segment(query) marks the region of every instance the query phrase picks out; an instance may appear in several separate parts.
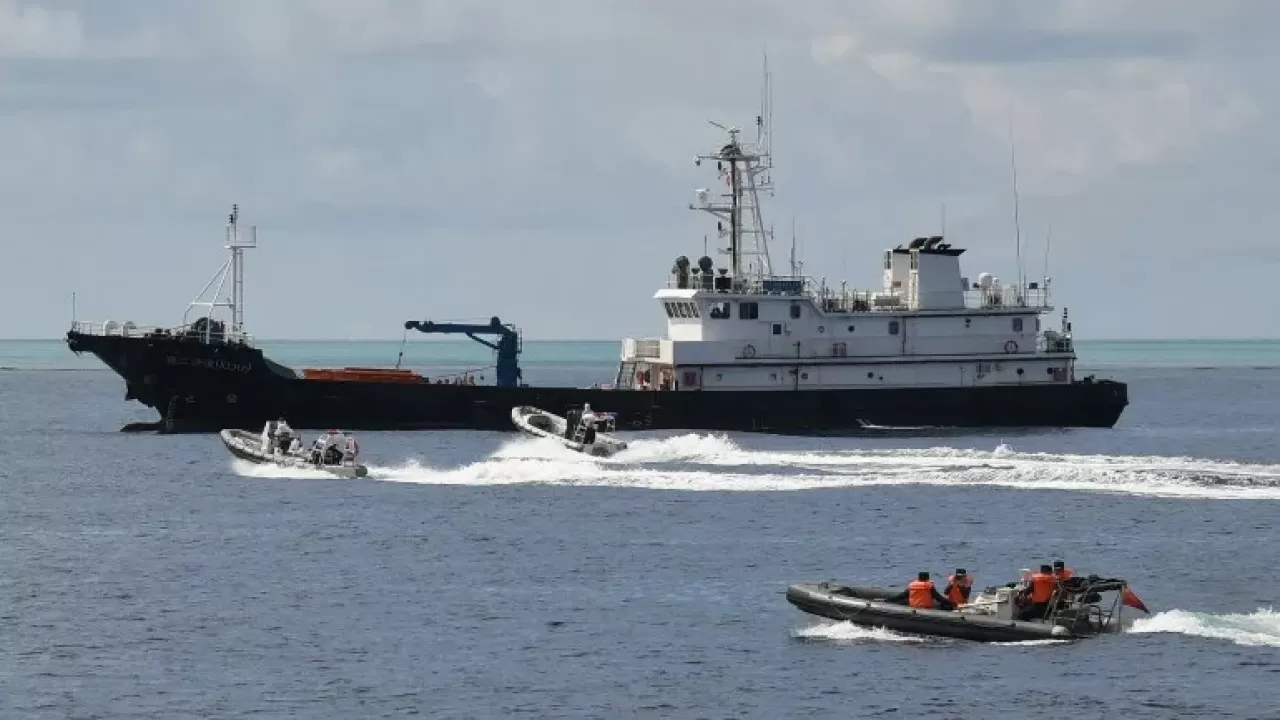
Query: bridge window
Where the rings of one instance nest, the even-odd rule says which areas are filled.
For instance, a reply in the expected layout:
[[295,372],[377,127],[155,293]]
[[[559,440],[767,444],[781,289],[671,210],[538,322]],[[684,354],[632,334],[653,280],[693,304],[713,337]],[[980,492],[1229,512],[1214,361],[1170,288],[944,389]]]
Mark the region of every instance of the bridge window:
[[887,270],[891,269],[891,263],[892,251],[886,250],[884,253],[884,269]]
[[800,318],[801,314],[801,307],[797,304],[793,303],[790,307],[790,315],[792,319],[796,319]]
[[713,319],[727,319],[730,315],[729,302],[718,302],[716,303],[711,303],[709,307],[709,317]]
[[696,303],[689,302],[691,303],[687,303],[691,318],[699,318],[700,316]]
[[677,313],[680,318],[685,318],[689,317],[687,309],[685,303],[675,303]]
[[670,319],[676,317],[676,313],[673,307],[673,303],[667,302],[663,303],[666,313]]
[[1016,317],[1012,319],[1012,325],[1013,331],[1017,333],[1021,333],[1023,329],[1023,319],[1020,317]]
[[888,324],[888,333],[891,335],[898,335],[900,330],[900,324],[898,320],[891,320]]
[[754,302],[741,302],[739,305],[739,319],[750,320],[758,319],[758,303]]

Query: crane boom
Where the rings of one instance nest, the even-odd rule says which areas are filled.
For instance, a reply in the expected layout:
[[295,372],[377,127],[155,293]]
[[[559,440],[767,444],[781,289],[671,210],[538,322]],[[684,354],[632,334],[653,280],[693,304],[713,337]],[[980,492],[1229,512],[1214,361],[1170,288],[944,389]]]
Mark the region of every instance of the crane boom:
[[[518,362],[518,356],[521,352],[519,332],[514,325],[503,324],[497,316],[491,318],[489,324],[439,323],[428,320],[422,321],[411,320],[404,323],[405,330],[416,330],[425,334],[464,334],[471,339],[496,351],[497,357],[495,370],[496,380],[495,384],[500,387],[513,387],[518,385],[522,375]],[[496,340],[485,340],[482,336],[497,336]]]

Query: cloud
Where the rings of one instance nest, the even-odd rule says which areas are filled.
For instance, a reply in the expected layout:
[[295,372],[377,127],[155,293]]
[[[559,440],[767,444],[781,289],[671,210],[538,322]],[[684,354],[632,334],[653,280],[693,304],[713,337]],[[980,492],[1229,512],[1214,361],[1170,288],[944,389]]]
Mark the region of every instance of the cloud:
[[0,0],[0,57],[9,58],[35,57],[40,58],[72,57],[80,54],[84,48],[84,36],[78,13],[73,11],[48,9],[38,6],[25,5],[14,0]]
[[[685,210],[693,189],[712,181],[689,160],[722,140],[708,120],[750,127],[757,111],[761,53],[767,49],[774,74],[778,196],[767,205],[768,219],[783,228],[796,215],[808,271],[874,285],[877,250],[938,227],[945,203],[947,231],[972,249],[965,262],[1011,276],[1010,124],[1015,142],[1025,231],[1035,238],[1053,221],[1059,277],[1079,295],[1096,280],[1124,284],[1098,255],[1121,245],[1136,257],[1173,242],[1185,257],[1134,292],[1157,307],[1164,281],[1239,264],[1213,254],[1227,233],[1249,234],[1244,217],[1264,217],[1277,146],[1268,133],[1278,94],[1269,78],[1280,5],[1244,2],[1042,0],[865,0],[656,2],[376,0],[33,2],[0,1],[0,200],[25,232],[45,239],[30,256],[32,284],[6,292],[97,287],[101,301],[140,319],[163,302],[179,302],[217,260],[217,224],[232,201],[263,226],[254,259],[254,331],[260,335],[386,334],[370,325],[386,316],[391,329],[404,308],[511,315],[534,337],[655,333],[663,318],[648,299],[675,255],[700,253],[707,219]],[[343,274],[353,300],[321,321],[296,307],[338,257],[355,256],[362,275]],[[1072,304],[1077,326],[1120,335],[1138,331],[1088,295]],[[135,257],[170,258],[169,273],[147,285],[103,281],[137,272]],[[10,333],[44,334],[62,318],[36,311]],[[574,283],[609,291],[589,304],[574,300]],[[1275,322],[1232,313],[1240,333]]]

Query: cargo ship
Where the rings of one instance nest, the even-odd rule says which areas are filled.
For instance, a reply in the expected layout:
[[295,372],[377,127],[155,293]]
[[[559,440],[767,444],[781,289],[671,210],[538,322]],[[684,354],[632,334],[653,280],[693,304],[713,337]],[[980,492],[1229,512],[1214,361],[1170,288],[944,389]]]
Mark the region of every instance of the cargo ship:
[[495,316],[489,323],[463,324],[408,320],[404,330],[465,335],[494,349],[493,384],[443,383],[404,368],[343,368],[294,370],[266,356],[243,326],[244,250],[258,246],[256,228],[242,225],[234,207],[226,229],[229,258],[175,327],[141,327],[132,322],[74,323],[65,338],[71,351],[93,353],[125,380],[125,398],[155,409],[159,419],[124,429],[214,433],[224,428],[254,428],[282,416],[298,429],[340,428],[356,430],[513,429],[511,409],[529,405],[560,414],[584,404],[615,414],[618,430],[675,429],[811,434],[857,433],[871,427],[956,428],[1113,427],[1128,404],[1126,383],[1077,376],[1071,326],[1064,308],[1059,330],[1041,328],[1041,316],[1051,312],[1048,281],[1004,283],[988,272],[972,281],[961,273],[961,250],[937,235],[917,237],[882,252],[882,286],[870,291],[831,286],[801,273],[793,247],[788,273],[773,271],[760,198],[772,188],[767,99],[756,121],[756,140],[744,142],[740,128],[718,125],[726,136],[717,149],[694,159],[697,167],[715,168],[716,186],[697,190],[689,209],[714,215],[723,259],[676,257],[665,284],[652,298],[667,321],[665,337],[623,339],[613,381],[590,387],[545,387],[526,381],[519,366],[521,332]]

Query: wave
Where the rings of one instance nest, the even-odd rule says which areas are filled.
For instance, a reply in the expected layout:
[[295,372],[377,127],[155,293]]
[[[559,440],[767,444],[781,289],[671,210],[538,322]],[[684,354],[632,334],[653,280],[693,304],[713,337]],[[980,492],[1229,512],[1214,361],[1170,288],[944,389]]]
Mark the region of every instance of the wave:
[[[996,486],[1021,489],[1076,491],[1177,498],[1226,499],[1280,499],[1280,465],[1251,464],[1186,457],[1093,455],[1019,452],[1002,442],[991,451],[942,447],[922,449],[766,450],[745,448],[723,435],[694,433],[659,439],[635,439],[627,449],[611,458],[592,458],[572,451],[552,439],[522,437],[507,441],[487,457],[458,467],[433,467],[429,460],[414,458],[393,466],[370,465],[370,478],[394,482],[453,485],[551,484],[671,490],[760,492],[891,485]],[[281,469],[237,462],[235,472],[249,477],[332,478],[321,471]]]
[[[1218,640],[1225,640],[1237,645],[1255,647],[1280,647],[1280,614],[1269,608],[1261,608],[1252,613],[1242,614],[1217,614],[1179,610],[1163,611],[1149,617],[1136,619],[1127,625],[1125,632],[1135,634],[1176,634]],[[827,620],[814,620],[809,626],[791,631],[792,636],[799,639],[847,643],[879,642],[891,643],[949,642],[943,639],[899,633],[883,628],[863,627],[852,623]],[[1006,643],[990,643],[1011,646],[1031,646],[1052,645],[1070,642],[1066,640],[1046,639]]]
[[1260,608],[1253,613],[1215,614],[1178,610],[1160,612],[1148,618],[1138,618],[1127,632],[1138,633],[1172,633],[1227,641],[1244,646],[1280,647],[1280,614],[1269,608]]
[[997,486],[1025,489],[1084,491],[1146,496],[1218,499],[1280,499],[1280,467],[1181,457],[1087,455],[1019,452],[1002,443],[992,451],[938,447],[926,449],[867,449],[800,451],[747,450],[723,435],[689,434],[672,437],[634,440],[628,449],[608,459],[585,457],[550,439],[521,438],[507,442],[486,458],[460,467],[436,468],[418,459],[393,467],[370,466],[371,477],[390,481],[429,484],[553,484],[700,491],[791,491],[821,488],[894,485]]

